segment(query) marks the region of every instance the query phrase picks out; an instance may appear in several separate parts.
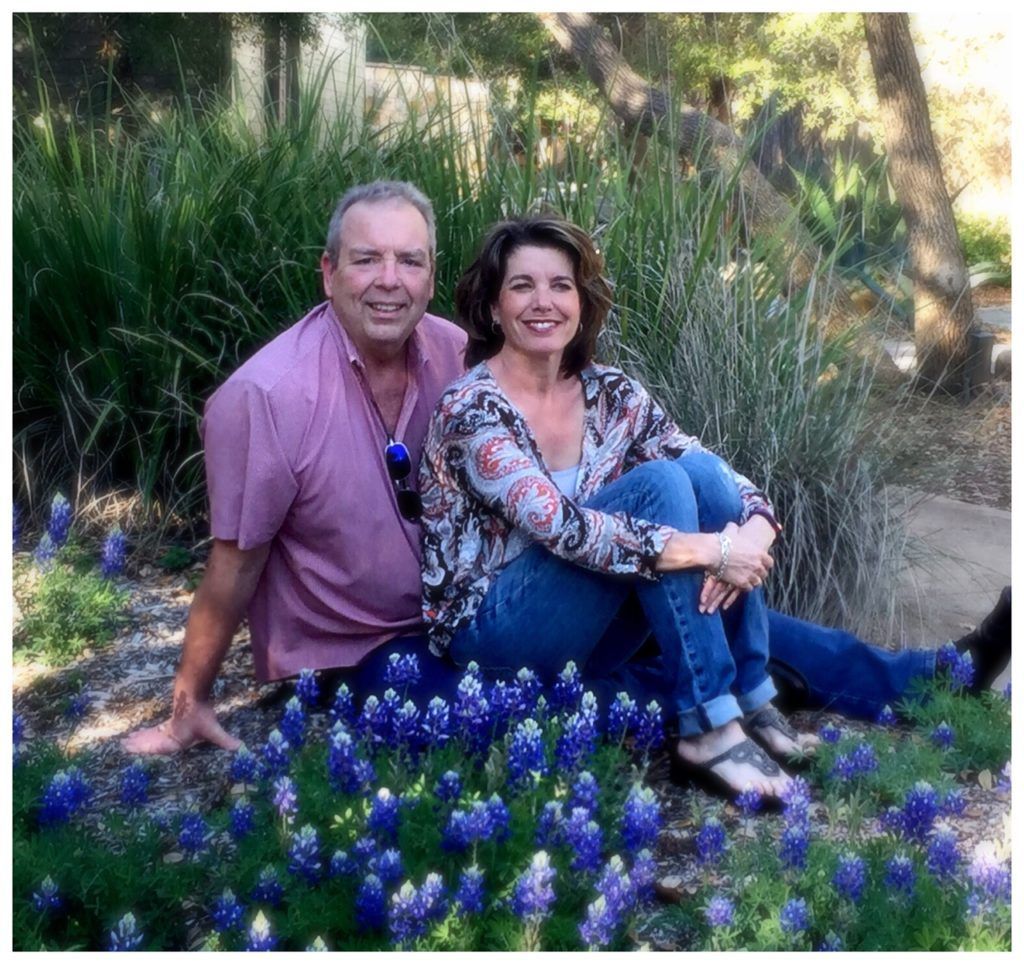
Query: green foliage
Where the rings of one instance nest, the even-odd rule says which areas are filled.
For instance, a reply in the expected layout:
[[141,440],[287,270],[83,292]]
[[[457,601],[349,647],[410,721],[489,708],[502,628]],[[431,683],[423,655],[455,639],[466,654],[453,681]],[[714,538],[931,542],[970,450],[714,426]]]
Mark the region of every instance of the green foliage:
[[15,595],[22,610],[22,619],[15,629],[14,646],[17,657],[37,659],[52,665],[63,665],[73,660],[88,648],[102,646],[111,640],[123,619],[129,594],[110,580],[103,578],[95,568],[81,568],[73,565],[65,549],[42,575],[33,568],[22,567],[15,577]]
[[973,275],[980,275],[984,281],[1008,285],[1011,279],[1011,238],[1009,224],[1005,218],[993,219],[982,216],[957,213],[956,218],[957,230],[964,249],[965,260]]
[[157,562],[160,567],[168,571],[175,572],[181,571],[188,567],[193,562],[194,558],[193,553],[188,549],[184,547],[176,545],[172,545],[161,555]]

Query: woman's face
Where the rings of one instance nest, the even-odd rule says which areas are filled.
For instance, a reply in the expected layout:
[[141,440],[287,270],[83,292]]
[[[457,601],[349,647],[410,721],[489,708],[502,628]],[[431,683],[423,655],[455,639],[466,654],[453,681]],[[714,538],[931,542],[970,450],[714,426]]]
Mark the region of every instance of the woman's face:
[[581,306],[572,260],[563,250],[553,247],[521,246],[509,255],[497,302],[491,306],[492,316],[502,327],[505,340],[502,352],[511,352],[535,358],[539,356],[556,356],[560,359],[564,350],[580,328]]

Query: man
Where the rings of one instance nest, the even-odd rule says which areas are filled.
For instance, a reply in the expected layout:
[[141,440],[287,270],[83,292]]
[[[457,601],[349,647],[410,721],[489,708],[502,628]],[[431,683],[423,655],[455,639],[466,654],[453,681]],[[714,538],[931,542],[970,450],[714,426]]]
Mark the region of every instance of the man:
[[[462,372],[463,331],[425,311],[434,290],[436,242],[433,211],[428,200],[411,184],[379,181],[348,190],[332,216],[321,264],[326,301],[247,360],[208,400],[202,426],[214,543],[188,618],[181,662],[174,681],[171,719],[129,735],[123,743],[131,753],[175,753],[204,740],[232,750],[240,743],[218,723],[210,697],[213,684],[241,618],[248,614],[256,675],[262,683],[295,675],[303,668],[353,667],[354,688],[378,679],[387,652],[421,652],[425,692],[446,690],[455,676],[427,652],[420,630],[418,498],[411,488],[431,411],[445,386]],[[884,703],[898,700],[914,678],[935,673],[935,651],[884,652],[838,630],[829,630],[772,612],[769,621],[773,673],[784,694],[858,716],[873,717]],[[1009,649],[1009,595],[1005,592],[1000,611],[957,646],[971,649],[981,682],[988,686],[1005,664]],[[639,662],[604,688],[623,686],[635,694],[659,694],[658,659]]]

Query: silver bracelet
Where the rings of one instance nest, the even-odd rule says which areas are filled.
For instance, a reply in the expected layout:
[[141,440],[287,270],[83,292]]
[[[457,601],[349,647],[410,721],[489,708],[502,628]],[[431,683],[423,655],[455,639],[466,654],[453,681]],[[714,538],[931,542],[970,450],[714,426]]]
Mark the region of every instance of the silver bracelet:
[[720,545],[721,559],[719,566],[714,574],[714,578],[721,579],[727,566],[731,547],[731,539],[722,532],[718,532],[718,537]]

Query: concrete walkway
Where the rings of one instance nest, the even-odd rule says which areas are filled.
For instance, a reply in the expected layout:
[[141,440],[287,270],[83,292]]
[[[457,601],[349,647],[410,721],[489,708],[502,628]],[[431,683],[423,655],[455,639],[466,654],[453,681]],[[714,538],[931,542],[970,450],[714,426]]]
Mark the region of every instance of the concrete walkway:
[[[908,533],[907,562],[899,583],[899,597],[906,644],[910,646],[933,646],[951,638],[957,638],[975,626],[993,607],[1003,586],[1011,583],[1011,513],[1006,510],[974,505],[939,496],[925,496],[903,490],[897,493],[906,506],[905,519]],[[995,685],[1000,689],[1010,677],[1009,666]]]

